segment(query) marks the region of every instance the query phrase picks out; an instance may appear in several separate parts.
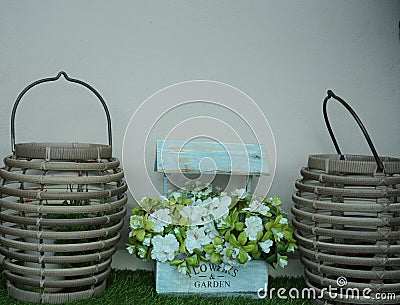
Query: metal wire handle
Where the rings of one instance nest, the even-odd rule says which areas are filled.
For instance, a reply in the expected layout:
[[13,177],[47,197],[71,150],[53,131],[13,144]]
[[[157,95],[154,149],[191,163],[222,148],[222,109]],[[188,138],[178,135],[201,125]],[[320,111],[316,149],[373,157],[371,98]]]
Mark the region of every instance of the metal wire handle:
[[15,117],[18,106],[22,98],[26,93],[28,91],[35,86],[46,82],[50,82],[58,80],[62,75],[67,81],[71,82],[76,83],[85,87],[89,89],[100,101],[104,109],[106,115],[108,127],[108,142],[111,147],[112,143],[112,139],[111,120],[110,114],[107,106],[104,100],[97,90],[90,85],[83,81],[69,77],[66,72],[62,71],[54,77],[40,79],[32,83],[25,88],[23,90],[18,96],[15,102],[12,110],[11,119],[11,143],[12,151],[15,152]]
[[341,160],[345,159],[340,149],[335,137],[328,118],[327,111],[327,103],[330,98],[333,98],[342,104],[351,114],[358,124],[369,146],[377,164],[378,168],[381,172],[384,170],[384,166],[377,152],[367,131],[365,127],[358,116],[348,103],[346,103],[343,99],[338,96],[334,94],[332,90],[327,90],[327,96],[323,102],[323,113],[325,122],[329,133],[336,150],[339,155]]

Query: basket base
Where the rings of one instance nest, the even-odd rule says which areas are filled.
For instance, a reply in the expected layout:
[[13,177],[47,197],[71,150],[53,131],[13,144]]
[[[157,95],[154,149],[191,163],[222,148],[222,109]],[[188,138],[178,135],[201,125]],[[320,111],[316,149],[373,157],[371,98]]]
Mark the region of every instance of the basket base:
[[69,301],[79,300],[83,300],[98,296],[104,292],[106,288],[107,284],[107,280],[104,280],[103,283],[96,287],[92,290],[87,290],[69,293],[42,293],[24,290],[16,287],[10,282],[6,280],[7,291],[9,296],[20,301],[27,302],[33,302],[43,304],[63,304]]

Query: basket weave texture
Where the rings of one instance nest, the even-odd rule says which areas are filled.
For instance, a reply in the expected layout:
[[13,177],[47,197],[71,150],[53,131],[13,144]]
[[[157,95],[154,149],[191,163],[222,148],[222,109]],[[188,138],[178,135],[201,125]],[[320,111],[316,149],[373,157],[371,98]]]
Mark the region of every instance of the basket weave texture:
[[[400,158],[379,157],[358,117],[352,113],[361,126],[375,156],[349,155],[342,155],[326,116],[325,119],[338,154],[309,155],[307,166],[301,169],[302,178],[295,183],[297,191],[291,196],[294,203],[292,208],[293,222],[296,229],[295,236],[298,242],[301,261],[305,268],[306,285],[329,303],[372,304],[398,304],[400,297],[400,202]],[[349,109],[346,103],[329,91],[323,107],[331,94]],[[353,292],[347,288],[358,289],[360,297],[352,297]],[[376,292],[390,297],[384,299],[374,298]],[[336,290],[336,294],[329,294],[327,290],[330,286]],[[369,292],[363,297],[364,291]]]
[[0,168],[0,253],[5,256],[3,267],[9,295],[19,300],[41,303],[64,303],[71,300],[87,299],[102,293],[106,287],[106,280],[111,270],[111,257],[115,250],[126,211],[124,206],[127,201],[125,193],[127,187],[123,180],[123,172],[119,167],[119,160],[112,158],[110,145],[58,143],[24,143],[16,145],[15,154],[4,158],[4,168]]

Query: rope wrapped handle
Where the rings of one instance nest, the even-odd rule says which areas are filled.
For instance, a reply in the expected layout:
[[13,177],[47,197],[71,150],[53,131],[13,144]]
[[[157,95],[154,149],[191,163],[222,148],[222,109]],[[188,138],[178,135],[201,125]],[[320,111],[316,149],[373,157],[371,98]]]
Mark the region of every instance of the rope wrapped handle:
[[341,151],[337,142],[329,121],[327,113],[327,102],[332,98],[336,100],[344,106],[350,113],[356,121],[360,128],[368,144],[377,164],[379,171],[383,173],[384,166],[377,152],[367,131],[365,127],[358,116],[348,103],[346,103],[343,99],[338,96],[334,94],[332,90],[327,90],[327,96],[323,102],[323,113],[325,122],[332,141],[335,147],[337,154],[339,154],[341,160],[344,160],[344,156]]
[[104,100],[97,90],[90,85],[83,81],[69,77],[66,72],[62,71],[54,77],[40,79],[32,83],[23,89],[21,93],[18,96],[13,106],[11,117],[11,143],[12,151],[15,152],[15,118],[17,109],[20,102],[22,98],[26,93],[28,91],[32,88],[40,84],[47,82],[52,82],[58,80],[62,75],[67,81],[71,82],[76,83],[85,87],[91,91],[100,101],[104,109],[106,115],[108,128],[108,144],[112,147],[112,140],[111,119],[110,114],[107,106]]

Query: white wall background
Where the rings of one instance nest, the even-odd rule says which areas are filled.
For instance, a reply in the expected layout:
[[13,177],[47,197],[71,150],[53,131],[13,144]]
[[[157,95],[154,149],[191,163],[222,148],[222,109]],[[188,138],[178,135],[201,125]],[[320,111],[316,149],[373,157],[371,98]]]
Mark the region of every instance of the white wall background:
[[[9,130],[12,105],[20,91],[31,82],[43,77],[54,76],[61,70],[67,71],[70,76],[87,81],[101,92],[108,105],[113,119],[114,155],[121,157],[123,135],[131,115],[141,102],[158,90],[175,83],[193,79],[206,79],[220,81],[237,87],[252,97],[267,116],[275,137],[277,148],[277,171],[270,193],[279,195],[285,200],[285,210],[289,211],[291,204],[290,198],[301,167],[305,165],[308,153],[335,152],[323,123],[321,107],[327,89],[331,88],[350,103],[365,123],[380,155],[400,156],[400,43],[399,36],[400,2],[396,1],[222,1],[81,1],[22,1],[0,0],[0,157],[11,153]],[[41,86],[26,95],[19,109],[16,122],[17,142],[42,140],[106,142],[106,131],[103,112],[94,97],[75,85],[59,82],[52,85]],[[331,103],[330,117],[343,151],[354,153],[368,153],[368,148],[351,118],[341,107]]]

